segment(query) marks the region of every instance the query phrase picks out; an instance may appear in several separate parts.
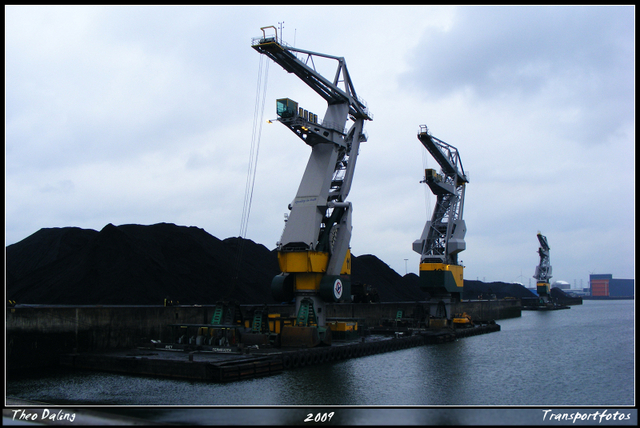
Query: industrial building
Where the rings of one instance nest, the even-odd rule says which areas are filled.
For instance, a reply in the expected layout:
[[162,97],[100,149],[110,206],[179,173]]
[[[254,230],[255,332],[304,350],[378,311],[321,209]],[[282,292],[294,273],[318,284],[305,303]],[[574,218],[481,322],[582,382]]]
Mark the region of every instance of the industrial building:
[[592,297],[633,297],[635,288],[634,279],[617,279],[612,277],[612,274],[590,274],[590,291]]
[[555,281],[552,285],[551,283],[551,288],[558,288],[564,290],[568,290],[571,288],[569,283],[566,281],[558,280],[560,281]]

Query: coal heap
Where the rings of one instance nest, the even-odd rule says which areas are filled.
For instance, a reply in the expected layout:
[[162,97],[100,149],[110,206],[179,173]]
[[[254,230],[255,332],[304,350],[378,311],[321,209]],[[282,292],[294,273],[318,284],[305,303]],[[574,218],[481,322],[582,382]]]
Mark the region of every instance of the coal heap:
[[408,274],[403,277],[375,256],[369,254],[365,255],[352,257],[352,272],[351,279],[354,284],[358,282],[371,285],[376,288],[381,302],[420,301],[424,300],[428,298],[428,293],[421,291],[418,276],[414,274]]
[[462,299],[485,299],[492,298],[493,294],[498,299],[503,299],[507,297],[524,298],[537,298],[536,294],[519,284],[499,282],[494,282],[486,283],[481,281],[471,280],[464,280],[464,291],[462,294]]
[[582,304],[582,297],[574,296],[568,294],[563,290],[559,288],[555,287],[550,289],[550,294],[551,298],[561,304],[568,305]]
[[[276,255],[265,247],[246,239],[230,238],[223,241],[196,227],[183,227],[165,223],[148,226],[134,225],[115,226],[110,223],[100,231],[72,228],[58,228],[42,229],[22,241],[7,247],[7,298],[23,304],[162,304],[165,298],[181,304],[213,304],[220,299],[233,299],[243,303],[275,303],[271,297],[269,285],[272,277],[279,272]],[[243,256],[241,266],[238,260],[239,250]]]
[[[220,240],[200,228],[162,223],[148,226],[132,224],[116,226],[109,224],[100,231],[71,227],[42,229],[21,241],[6,247],[6,284],[7,298],[21,304],[112,305],[158,305],[168,299],[180,304],[213,304],[221,300],[235,300],[242,304],[282,303],[273,300],[270,289],[271,279],[280,272],[276,252],[250,240],[237,237]],[[374,255],[353,256],[351,281],[375,286],[382,302],[415,301],[425,300],[429,295],[420,290],[418,277],[414,274],[401,276]],[[491,283],[493,292],[498,294],[498,283]]]

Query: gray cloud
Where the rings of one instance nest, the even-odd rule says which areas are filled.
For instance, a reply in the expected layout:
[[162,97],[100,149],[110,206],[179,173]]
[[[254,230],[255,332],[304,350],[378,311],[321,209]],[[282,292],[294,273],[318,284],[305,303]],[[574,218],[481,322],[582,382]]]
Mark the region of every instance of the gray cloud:
[[523,110],[534,109],[543,101],[553,106],[553,113],[546,120],[552,124],[563,125],[569,134],[577,135],[586,143],[600,143],[633,118],[634,9],[630,7],[560,7],[515,6],[511,7],[463,7],[457,9],[452,25],[445,29],[430,26],[422,36],[421,41],[410,55],[413,65],[412,70],[401,77],[401,81],[431,97],[442,98],[457,92],[470,93],[479,102],[508,100],[520,102]]

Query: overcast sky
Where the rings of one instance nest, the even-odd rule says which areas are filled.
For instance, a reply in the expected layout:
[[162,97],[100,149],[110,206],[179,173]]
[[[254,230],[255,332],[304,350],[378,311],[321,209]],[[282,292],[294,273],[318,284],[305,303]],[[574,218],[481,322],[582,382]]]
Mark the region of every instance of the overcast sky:
[[[152,224],[163,222],[199,227],[221,239],[240,235],[252,138],[260,56],[251,46],[251,39],[262,35],[260,27],[282,25],[283,41],[298,48],[344,57],[358,95],[366,101],[374,119],[364,125],[369,141],[362,144],[349,200],[353,203],[352,254],[374,254],[399,273],[418,272],[419,255],[411,251],[434,207],[435,199],[422,181],[425,167],[440,169],[416,138],[420,125],[426,124],[435,137],[457,147],[468,178],[464,213],[467,248],[459,257],[465,266],[465,278],[536,285],[532,276],[539,261],[537,231],[549,240],[553,279],[587,287],[589,273],[610,273],[616,278],[634,278],[635,242],[635,31],[633,6],[580,7],[284,6],[160,6],[5,6],[5,208],[6,246],[15,243],[43,228],[72,226],[100,230],[107,224]],[[262,126],[251,209],[245,237],[273,249],[282,232],[287,205],[294,198],[311,149],[278,122]],[[275,119],[275,99],[290,97],[322,118],[327,103],[297,78],[271,61],[267,77],[264,119]]]

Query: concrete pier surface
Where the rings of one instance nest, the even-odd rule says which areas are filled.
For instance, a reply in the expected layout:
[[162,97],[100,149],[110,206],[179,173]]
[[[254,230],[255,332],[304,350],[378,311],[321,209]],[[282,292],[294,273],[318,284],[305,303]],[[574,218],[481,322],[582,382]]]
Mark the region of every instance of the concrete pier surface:
[[[147,345],[153,341],[167,343],[172,340],[171,324],[206,324],[211,322],[216,305],[200,306],[70,306],[58,305],[17,305],[6,310],[6,362],[8,375],[25,370],[58,366],[62,355],[76,354],[114,350],[128,350]],[[331,304],[326,306],[327,318],[357,320],[360,330],[379,325],[381,319],[394,319],[400,311],[409,315],[419,306],[423,306],[426,302],[397,302],[393,303]],[[474,320],[489,321],[521,316],[521,305],[518,299],[505,300],[464,301],[456,304],[451,312],[467,312]],[[292,317],[295,309],[293,305],[268,305],[269,313]],[[265,305],[240,305],[244,313]]]

